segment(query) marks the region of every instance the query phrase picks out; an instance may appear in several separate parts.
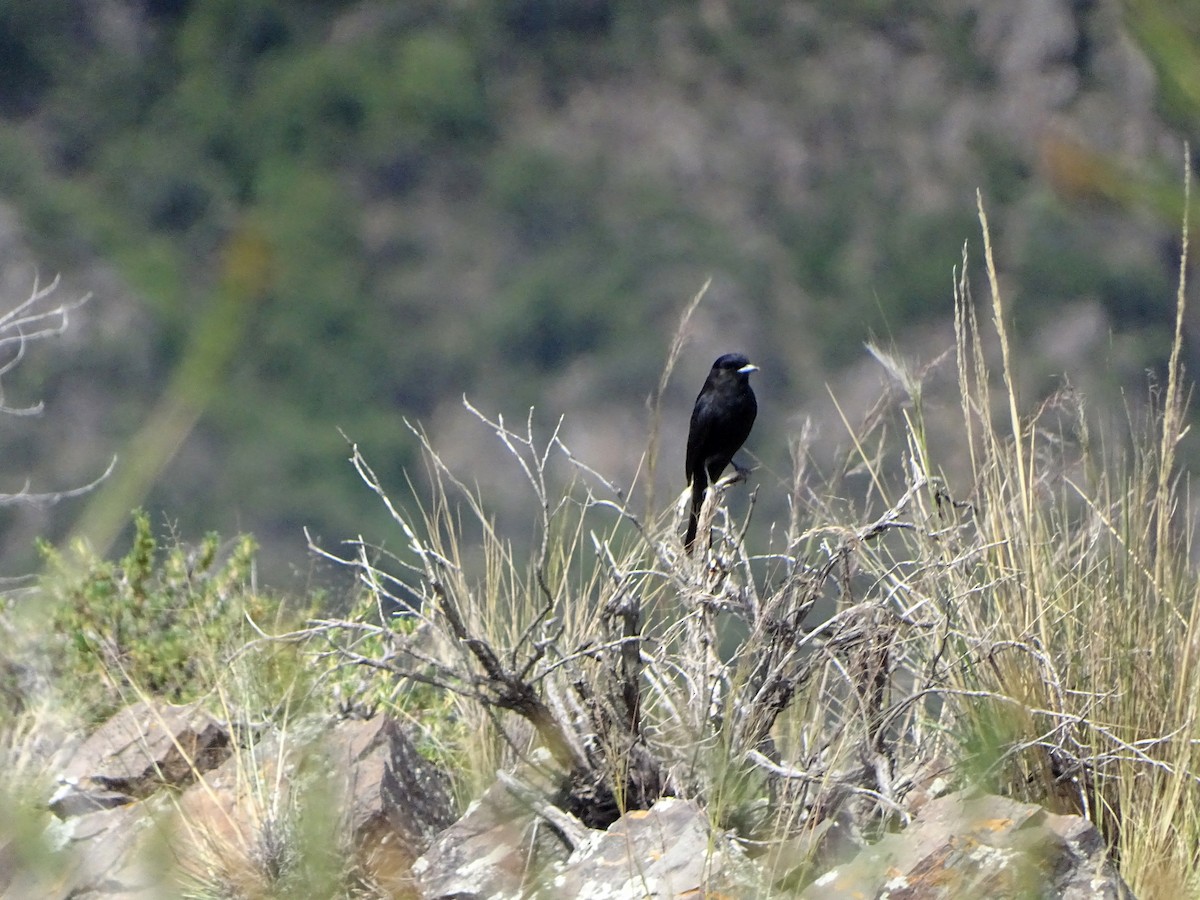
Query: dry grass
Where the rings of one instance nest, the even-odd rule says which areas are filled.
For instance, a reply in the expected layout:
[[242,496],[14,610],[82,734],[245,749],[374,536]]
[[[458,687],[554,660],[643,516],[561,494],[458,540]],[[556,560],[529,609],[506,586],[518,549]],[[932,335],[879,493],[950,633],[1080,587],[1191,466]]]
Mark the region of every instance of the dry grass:
[[[841,480],[813,485],[799,444],[790,520],[758,551],[718,501],[705,510],[714,529],[713,551],[697,562],[681,554],[677,513],[637,515],[629,498],[638,487],[618,488],[574,458],[555,430],[540,442],[529,422],[518,429],[470,410],[497,435],[536,499],[534,553],[523,561],[492,527],[484,501],[451,472],[425,440],[434,494],[423,504],[393,505],[363,459],[355,457],[364,478],[388,503],[405,538],[405,551],[387,559],[361,542],[346,559],[383,608],[402,601],[415,605],[420,641],[401,636],[383,615],[367,626],[386,646],[369,659],[341,644],[339,659],[449,689],[472,726],[473,791],[539,742],[549,745],[565,771],[585,770],[610,790],[615,809],[645,805],[664,792],[703,799],[715,822],[735,830],[754,849],[769,850],[844,808],[865,835],[906,821],[910,796],[935,773],[1089,817],[1102,828],[1125,877],[1140,897],[1177,897],[1200,889],[1200,760],[1197,756],[1197,578],[1190,561],[1191,517],[1177,469],[1177,448],[1186,431],[1180,353],[1185,286],[1181,269],[1176,335],[1168,376],[1141,424],[1131,414],[1129,435],[1092,440],[1081,399],[1066,390],[1031,408],[1019,392],[1013,343],[981,202],[990,332],[980,324],[964,264],[957,277],[955,358],[961,418],[960,440],[929,442],[921,373],[881,350],[873,350],[903,388],[900,445],[872,423],[851,432],[854,458],[844,469],[867,474],[872,488],[856,501]],[[953,486],[943,469],[969,473]],[[348,623],[320,622],[327,635]],[[654,437],[643,470],[653,472]]]

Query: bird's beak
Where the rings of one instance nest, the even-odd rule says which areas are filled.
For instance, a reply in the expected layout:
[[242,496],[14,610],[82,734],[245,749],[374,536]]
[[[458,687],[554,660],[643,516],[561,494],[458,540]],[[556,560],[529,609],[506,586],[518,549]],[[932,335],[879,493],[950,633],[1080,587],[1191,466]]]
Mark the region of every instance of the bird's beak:
[[748,364],[736,370],[740,374],[749,374],[756,371],[759,371],[759,367],[753,364]]

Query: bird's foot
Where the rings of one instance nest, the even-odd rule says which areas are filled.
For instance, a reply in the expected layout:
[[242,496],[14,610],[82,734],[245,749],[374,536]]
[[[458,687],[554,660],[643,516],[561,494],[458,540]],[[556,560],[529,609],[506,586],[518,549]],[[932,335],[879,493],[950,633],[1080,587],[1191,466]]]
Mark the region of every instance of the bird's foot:
[[733,485],[747,482],[749,477],[754,467],[743,466],[732,460],[730,464],[732,471],[727,473],[720,478],[716,486],[723,489]]

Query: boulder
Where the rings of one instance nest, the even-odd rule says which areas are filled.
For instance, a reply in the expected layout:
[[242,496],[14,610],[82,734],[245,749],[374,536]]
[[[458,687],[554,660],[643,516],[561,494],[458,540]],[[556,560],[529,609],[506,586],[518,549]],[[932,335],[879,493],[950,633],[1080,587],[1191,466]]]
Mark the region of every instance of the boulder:
[[302,831],[321,835],[321,846],[309,849],[349,859],[373,883],[396,897],[415,896],[410,870],[413,862],[428,846],[434,834],[454,822],[455,812],[446,775],[421,756],[396,719],[381,716],[368,720],[346,720],[302,734],[273,734],[237,754],[192,786],[180,798],[180,820],[188,824],[180,833],[177,849],[184,870],[202,878],[218,871],[226,882],[251,892],[271,880],[273,867],[280,867]]
[[361,867],[370,874],[375,883],[386,887],[395,896],[415,893],[410,869],[415,860],[428,849],[436,835],[455,821],[456,810],[447,775],[421,755],[396,719],[379,715],[368,721],[348,721],[339,723],[321,744],[339,784],[338,790]]
[[550,886],[538,895],[548,897],[569,897],[581,900],[673,900],[678,897],[755,897],[763,893],[753,870],[738,845],[711,829],[707,815],[696,803],[668,797],[655,803],[649,810],[628,811],[604,832],[596,832],[592,839],[574,851]]
[[229,731],[197,705],[178,706],[156,701],[146,701],[123,708],[102,725],[76,749],[59,777],[60,787],[49,801],[51,811],[64,818],[119,806],[150,795],[161,786],[182,786],[221,763],[231,752]]
[[1078,816],[1052,814],[1041,807],[1001,797],[963,791],[929,801],[905,830],[885,837],[850,860],[818,877],[800,896],[806,900],[833,900],[846,897],[885,898],[892,900],[948,900],[965,897],[1010,898],[1042,898],[1058,900],[1130,900],[1133,896],[1109,860],[1104,839],[1091,823]]
[[7,898],[38,898],[44,900],[157,900],[171,893],[163,889],[166,872],[171,867],[165,846],[169,833],[162,825],[170,818],[165,803],[153,799],[75,816],[65,820],[51,819],[44,835],[43,857],[38,865],[27,865],[28,860],[12,860],[15,865],[0,865],[0,896]]
[[[573,821],[567,829],[553,827],[537,812],[533,798],[554,796],[559,774],[548,760],[548,754],[539,753],[533,765],[523,766],[518,777],[502,778],[488,788],[457,821],[441,832],[411,869],[422,900],[468,900],[472,898],[520,897],[544,881],[553,865],[567,860],[578,836],[591,832],[566,812],[555,810],[558,819]],[[522,789],[513,789],[519,783]]]

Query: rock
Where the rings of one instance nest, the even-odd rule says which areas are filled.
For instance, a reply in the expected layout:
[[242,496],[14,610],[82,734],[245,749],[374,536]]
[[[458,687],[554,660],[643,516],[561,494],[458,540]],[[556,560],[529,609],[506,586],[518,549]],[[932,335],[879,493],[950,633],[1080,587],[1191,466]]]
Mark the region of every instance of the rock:
[[[430,847],[411,868],[422,900],[441,900],[522,896],[541,882],[553,864],[564,862],[572,849],[537,815],[528,802],[498,781],[468,807],[463,816],[437,836]],[[537,785],[532,791],[547,797],[555,793],[555,776],[535,767],[522,767],[521,780]],[[590,833],[581,823],[577,823],[580,833]],[[548,761],[548,756],[538,756],[535,760]]]
[[[388,718],[383,722],[382,735],[386,751],[378,788],[378,801],[372,784],[366,796],[371,809],[377,801],[388,823],[413,846],[424,852],[439,832],[451,825],[457,816],[448,777],[432,763],[423,758],[395,720]],[[361,790],[355,797],[363,797]]]
[[812,877],[852,858],[867,845],[854,815],[848,807],[842,806],[820,820],[781,840],[769,842],[765,853],[754,861],[768,874],[774,886],[784,892],[809,883]]
[[413,896],[411,864],[428,847],[433,835],[453,822],[455,813],[446,775],[421,756],[398,722],[382,715],[369,721],[347,720],[312,734],[271,735],[235,756],[187,790],[179,801],[181,821],[187,823],[177,848],[185,870],[203,878],[216,871],[225,882],[249,894],[270,883],[276,869],[284,866],[301,832],[317,830],[321,852],[352,861],[365,878],[394,897]]
[[119,711],[84,741],[69,759],[59,779],[61,786],[49,802],[50,808],[60,819],[114,807],[148,796],[161,786],[182,786],[222,762],[231,753],[229,731],[196,705],[177,706],[155,701],[136,703]]
[[256,888],[261,894],[262,868],[270,866],[271,836],[279,831],[279,816],[289,810],[287,768],[280,772],[279,743],[274,734],[251,746],[240,749],[216,769],[207,773],[180,796],[176,850],[184,877],[198,883],[215,880],[228,886],[230,895],[253,895]]
[[98,811],[122,806],[131,802],[133,798],[124,792],[107,790],[88,781],[82,785],[72,781],[64,781],[49,802],[49,809],[61,819],[65,819]]
[[176,706],[159,702],[141,702],[119,711],[81,743],[64,753],[58,766],[60,786],[47,805],[57,818],[47,818],[40,844],[8,838],[0,848],[0,894],[13,898],[161,897],[162,880],[170,866],[165,853],[166,832],[160,827],[169,816],[170,804],[163,798],[146,799],[163,786],[180,787],[220,762],[230,753],[228,731],[197,706]]
[[396,719],[383,715],[367,721],[348,721],[340,723],[322,744],[341,785],[339,789],[354,847],[362,865],[376,883],[388,888],[392,894],[414,890],[411,872],[412,864],[431,844],[437,833],[450,826],[457,815],[447,776],[433,764],[421,756]]
[[740,848],[711,829],[706,813],[692,801],[669,798],[657,801],[650,809],[627,812],[604,832],[597,832],[591,841],[574,851],[549,889],[538,896],[578,898],[582,900],[644,900],[648,898],[704,897],[709,896],[751,897],[761,895],[751,867]]
[[975,795],[964,791],[929,801],[906,830],[887,836],[848,862],[821,875],[800,896],[806,900],[821,900],[856,896],[908,900],[948,900],[965,897],[1010,898],[1042,898],[1058,900],[1130,900],[1133,896],[1108,858],[1104,840],[1093,825],[1080,817],[1053,814],[1038,806],[992,795]]
[[556,781],[553,769],[523,767],[519,778],[499,779],[453,825],[438,836],[431,847],[412,867],[422,900],[462,900],[532,896],[550,898],[598,898],[639,900],[697,895],[758,896],[758,880],[740,848],[711,829],[704,811],[695,803],[671,798],[657,801],[650,810],[628,811],[605,831],[590,829],[559,808],[536,810],[534,797],[554,797]]
[[170,866],[165,850],[166,832],[157,826],[168,818],[166,803],[151,800],[77,816],[62,821],[52,819],[45,835],[49,857],[39,865],[5,867],[0,882],[0,896],[12,899],[37,897],[41,900],[89,900],[96,897],[111,900],[160,900],[171,893],[163,890],[164,875]]

